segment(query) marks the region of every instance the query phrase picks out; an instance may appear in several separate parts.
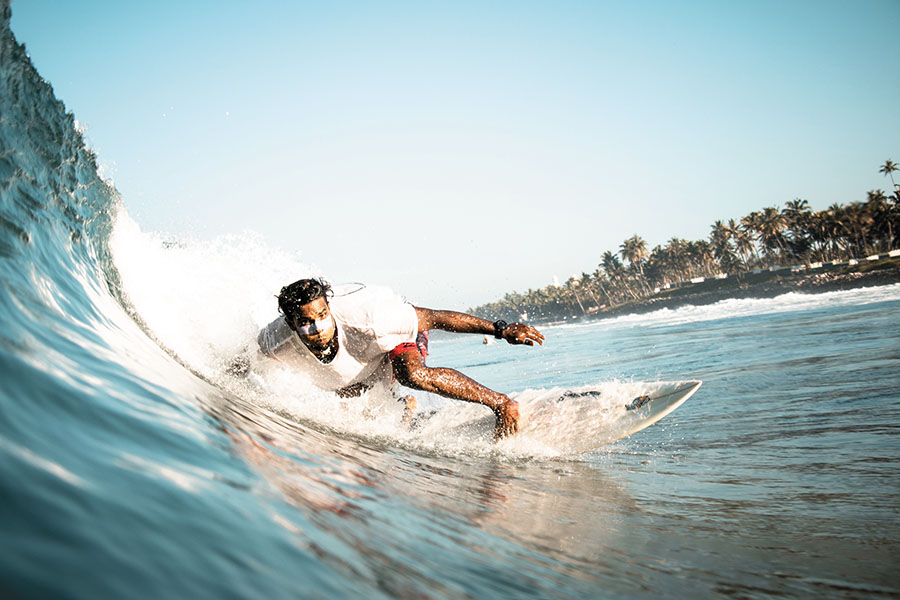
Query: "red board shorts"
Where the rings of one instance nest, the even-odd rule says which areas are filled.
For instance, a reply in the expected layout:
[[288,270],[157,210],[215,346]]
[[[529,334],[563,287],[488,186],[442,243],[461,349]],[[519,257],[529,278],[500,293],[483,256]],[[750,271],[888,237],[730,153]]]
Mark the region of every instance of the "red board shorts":
[[412,350],[416,350],[422,355],[423,361],[427,359],[428,353],[428,330],[418,332],[416,342],[409,342],[398,345],[391,351],[389,356],[391,361],[402,353]]

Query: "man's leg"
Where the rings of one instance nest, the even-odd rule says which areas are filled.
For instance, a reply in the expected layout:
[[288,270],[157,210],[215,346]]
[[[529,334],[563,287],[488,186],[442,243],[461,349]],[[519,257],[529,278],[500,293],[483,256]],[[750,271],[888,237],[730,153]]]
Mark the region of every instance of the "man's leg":
[[501,394],[490,389],[454,369],[439,367],[427,367],[412,342],[398,346],[391,353],[391,359],[395,375],[401,383],[407,387],[435,393],[450,398],[483,404],[492,409],[497,420],[495,432],[498,437],[505,437],[518,431],[518,403]]
[[[407,395],[398,399],[404,406],[404,412],[403,421],[406,425],[410,424],[417,408],[417,402],[415,396],[411,395]],[[428,356],[429,333],[427,329],[417,333],[416,346],[422,357],[423,364]]]

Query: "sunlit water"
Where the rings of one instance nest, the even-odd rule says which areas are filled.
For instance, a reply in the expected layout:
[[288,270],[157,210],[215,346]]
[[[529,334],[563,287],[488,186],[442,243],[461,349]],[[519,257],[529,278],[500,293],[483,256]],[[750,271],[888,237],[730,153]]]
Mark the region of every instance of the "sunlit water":
[[[482,344],[480,337],[434,337],[429,363],[456,367],[501,391],[684,379],[705,380],[699,392],[669,417],[632,437],[575,457],[525,442],[461,444],[406,431],[395,404],[376,397],[343,404],[296,375],[259,366],[247,380],[227,376],[224,368],[274,313],[272,294],[285,282],[312,272],[294,256],[273,250],[258,236],[244,235],[204,242],[141,233],[97,170],[70,118],[12,40],[6,19],[3,25],[0,113],[0,374],[0,591],[4,597],[317,598],[816,597],[900,597],[896,564],[900,547],[898,480],[900,473],[900,286],[761,300],[743,300],[545,330],[547,345],[537,349]],[[442,401],[419,395],[424,409]]]

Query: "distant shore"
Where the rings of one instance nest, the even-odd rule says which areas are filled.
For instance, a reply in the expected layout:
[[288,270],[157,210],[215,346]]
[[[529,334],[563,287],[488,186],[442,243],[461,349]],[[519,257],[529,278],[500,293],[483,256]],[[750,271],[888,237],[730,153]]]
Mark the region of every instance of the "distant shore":
[[771,298],[791,292],[809,294],[893,284],[900,283],[900,259],[887,259],[868,264],[794,273],[788,270],[747,274],[720,280],[710,280],[660,292],[647,298],[615,306],[600,309],[594,313],[585,316],[582,320],[591,320],[608,318],[631,314],[640,314],[665,308],[672,309],[690,305],[695,306],[709,305],[723,300],[737,298]]

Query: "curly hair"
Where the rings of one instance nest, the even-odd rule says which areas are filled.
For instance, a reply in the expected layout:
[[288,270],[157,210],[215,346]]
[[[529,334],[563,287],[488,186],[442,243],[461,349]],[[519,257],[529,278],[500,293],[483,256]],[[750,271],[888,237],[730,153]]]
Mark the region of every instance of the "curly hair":
[[277,298],[280,313],[287,317],[295,312],[298,308],[307,304],[319,298],[326,298],[326,302],[332,295],[332,290],[330,284],[323,279],[301,279],[282,288]]

